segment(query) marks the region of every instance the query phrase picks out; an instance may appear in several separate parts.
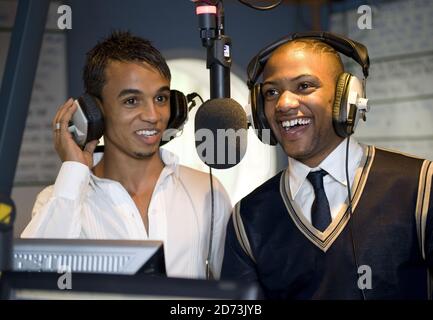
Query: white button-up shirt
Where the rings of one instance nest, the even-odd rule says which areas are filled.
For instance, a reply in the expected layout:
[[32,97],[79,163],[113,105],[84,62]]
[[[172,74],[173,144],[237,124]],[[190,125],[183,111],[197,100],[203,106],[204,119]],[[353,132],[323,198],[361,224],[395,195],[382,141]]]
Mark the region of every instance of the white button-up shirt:
[[[333,220],[343,207],[347,205],[345,202],[348,196],[345,167],[347,138],[345,139],[315,168],[311,168],[304,164],[294,159],[289,157],[289,173],[290,197],[293,202],[293,199],[307,220],[311,223],[311,207],[315,197],[313,187],[306,178],[310,171],[316,171],[322,169],[329,173],[323,179],[325,192],[327,196]],[[363,154],[363,149],[355,139],[351,138],[349,142],[349,149],[348,168],[350,184],[352,186],[356,172],[360,164]]]
[[[149,233],[147,233],[139,211],[130,195],[119,182],[108,179],[102,179],[92,174],[88,167],[78,162],[64,162],[54,185],[47,187],[38,195],[32,213],[32,220],[20,236],[24,238],[74,238],[97,239],[154,240],[163,240],[167,275],[172,277],[205,278],[205,262],[207,257],[210,235],[211,207],[210,179],[208,174],[179,165],[177,157],[166,150],[160,149],[162,160],[165,164],[154,189],[148,209]],[[214,221],[212,254],[210,262],[215,276],[219,277],[223,254],[226,224],[232,208],[229,197],[221,183],[214,176]]]

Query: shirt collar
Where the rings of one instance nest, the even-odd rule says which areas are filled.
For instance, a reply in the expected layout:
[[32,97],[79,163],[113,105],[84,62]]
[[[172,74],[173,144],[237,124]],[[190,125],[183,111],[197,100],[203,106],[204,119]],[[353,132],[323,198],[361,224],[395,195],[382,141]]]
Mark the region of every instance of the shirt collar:
[[[318,167],[312,168],[290,157],[288,158],[289,166],[288,165],[289,174],[290,194],[291,200],[294,200],[301,187],[310,171],[315,171],[321,169],[327,171],[329,175],[343,186],[347,186],[346,181],[345,160],[346,162],[346,151],[347,137],[320,163]],[[363,149],[355,139],[351,138],[349,142],[349,156],[348,160],[349,178],[352,182],[356,169],[359,165],[361,161],[363,153]]]
[[175,154],[165,149],[161,148],[160,149],[160,155],[162,160],[165,165],[165,171],[167,172],[166,175],[168,175],[172,173],[177,177],[175,178],[179,178],[179,157]]
[[[161,158],[165,166],[164,167],[158,180],[162,181],[164,179],[170,175],[174,174],[176,178],[179,178],[179,157],[175,154],[165,149],[161,148],[159,150]],[[104,153],[103,152],[93,153],[93,162],[95,167],[100,161],[103,157]],[[107,180],[105,179],[101,179],[96,176],[90,171],[93,178],[97,180]]]

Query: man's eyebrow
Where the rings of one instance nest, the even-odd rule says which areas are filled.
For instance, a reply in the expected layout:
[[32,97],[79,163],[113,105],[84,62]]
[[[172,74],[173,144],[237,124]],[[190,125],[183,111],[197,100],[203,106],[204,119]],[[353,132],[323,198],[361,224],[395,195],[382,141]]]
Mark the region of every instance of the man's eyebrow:
[[139,95],[143,93],[141,90],[135,89],[124,89],[118,94],[118,98],[120,98],[127,95],[132,94]]
[[170,87],[168,86],[164,86],[160,88],[159,88],[157,92],[170,91]]
[[[293,81],[297,81],[303,78],[313,78],[315,80],[320,80],[317,77],[311,74],[302,74],[293,78],[284,78],[284,80]],[[262,84],[264,85],[268,84],[272,85],[276,85],[275,84],[280,81],[278,80],[273,80],[269,81],[266,81]]]
[[[138,89],[134,89],[130,88],[128,89],[124,89],[118,94],[118,98],[121,98],[127,95],[133,94],[134,95],[140,95],[144,93],[140,90]],[[163,86],[157,90],[158,93],[166,91],[170,91],[170,87],[168,86]]]

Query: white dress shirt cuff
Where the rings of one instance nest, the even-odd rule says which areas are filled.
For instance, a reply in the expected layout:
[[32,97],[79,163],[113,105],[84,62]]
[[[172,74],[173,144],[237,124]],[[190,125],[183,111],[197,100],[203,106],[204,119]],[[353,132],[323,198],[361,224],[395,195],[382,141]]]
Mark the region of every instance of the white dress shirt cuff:
[[72,200],[77,200],[81,194],[87,190],[87,185],[89,184],[90,176],[90,172],[89,168],[85,165],[81,163],[73,161],[65,161],[62,165],[59,172],[54,185],[54,196],[57,197],[66,198]]

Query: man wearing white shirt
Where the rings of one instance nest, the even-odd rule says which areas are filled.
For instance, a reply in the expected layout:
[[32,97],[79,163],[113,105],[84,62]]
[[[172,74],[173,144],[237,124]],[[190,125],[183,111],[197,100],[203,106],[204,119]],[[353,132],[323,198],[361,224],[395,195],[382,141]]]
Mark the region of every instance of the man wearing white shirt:
[[[231,210],[230,201],[222,185],[215,178],[212,195],[208,174],[179,165],[176,155],[159,148],[163,132],[170,123],[170,71],[162,55],[148,41],[125,32],[116,32],[95,46],[88,54],[83,76],[86,92],[97,98],[104,117],[104,154],[93,154],[97,141],[88,142],[83,150],[76,144],[68,130],[68,124],[77,107],[71,98],[59,109],[53,121],[55,147],[63,163],[54,185],[46,188],[38,195],[32,214],[33,218],[21,236],[27,238],[61,238],[163,240],[168,276],[195,278],[205,278],[209,246],[212,237],[210,265],[215,277],[219,276],[222,260],[226,224]],[[211,234],[211,215],[212,209],[214,226]]]
[[259,84],[259,95],[263,102],[264,116],[275,138],[289,157],[288,167],[259,187],[238,203],[228,224],[222,273],[222,278],[254,281],[260,284],[267,299],[425,299],[431,297],[432,287],[431,273],[433,265],[433,202],[430,196],[433,171],[433,164],[429,161],[361,144],[352,138],[342,136],[334,123],[335,100],[340,98],[340,80],[343,74],[343,64],[334,47],[319,39],[320,35],[315,35],[316,39],[306,38],[281,40],[263,50],[251,61],[261,61],[263,68],[263,83]]
[[[341,210],[346,207],[345,202],[347,195],[347,187],[344,162],[345,156],[346,144],[343,142],[326,158],[322,162],[319,167],[329,173],[323,179],[325,191],[329,202],[332,219],[334,219]],[[312,170],[310,167],[293,158],[289,157],[289,174],[290,192],[289,197],[298,205],[306,220],[311,221],[311,208],[313,203],[314,197],[310,197],[314,192],[312,185],[307,182],[307,176]],[[349,179],[352,186],[357,167],[359,168],[363,153],[362,147],[353,139],[351,138],[349,148],[351,154],[349,158]]]

